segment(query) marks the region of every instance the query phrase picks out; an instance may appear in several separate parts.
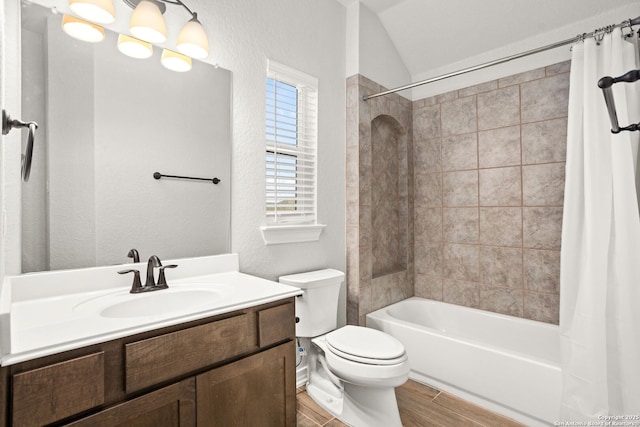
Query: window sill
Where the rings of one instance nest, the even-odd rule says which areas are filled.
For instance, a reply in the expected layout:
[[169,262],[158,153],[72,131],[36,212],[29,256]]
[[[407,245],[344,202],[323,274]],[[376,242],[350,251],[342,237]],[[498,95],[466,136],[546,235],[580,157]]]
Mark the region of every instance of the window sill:
[[326,225],[320,224],[314,224],[310,225],[289,225],[267,226],[261,226],[260,228],[265,245],[270,245],[290,243],[298,243],[303,242],[318,241],[323,230]]

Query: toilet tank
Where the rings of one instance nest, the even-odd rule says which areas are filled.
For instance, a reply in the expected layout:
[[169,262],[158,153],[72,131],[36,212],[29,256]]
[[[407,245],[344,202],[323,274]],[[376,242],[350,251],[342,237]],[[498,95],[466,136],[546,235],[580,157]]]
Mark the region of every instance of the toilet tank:
[[324,269],[315,271],[283,276],[278,279],[280,283],[300,288],[304,291],[303,295],[296,297],[296,317],[300,320],[296,324],[296,337],[315,337],[336,329],[339,294],[345,276],[343,272],[332,269]]

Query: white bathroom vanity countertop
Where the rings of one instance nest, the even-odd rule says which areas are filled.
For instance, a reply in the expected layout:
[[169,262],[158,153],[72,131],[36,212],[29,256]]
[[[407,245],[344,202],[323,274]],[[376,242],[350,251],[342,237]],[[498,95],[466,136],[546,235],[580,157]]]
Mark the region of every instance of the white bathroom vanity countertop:
[[229,312],[302,294],[300,289],[238,272],[237,254],[163,261],[163,265],[178,264],[178,268],[166,270],[169,289],[130,295],[133,274],[119,275],[116,271],[133,268],[140,270],[142,283],[146,277],[146,263],[38,273],[7,277],[0,290],[0,364],[4,366],[144,332]]

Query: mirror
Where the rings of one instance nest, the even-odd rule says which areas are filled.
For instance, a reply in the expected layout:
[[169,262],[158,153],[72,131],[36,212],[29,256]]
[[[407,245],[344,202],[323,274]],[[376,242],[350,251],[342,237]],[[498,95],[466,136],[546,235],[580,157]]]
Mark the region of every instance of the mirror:
[[[23,272],[64,269],[127,263],[129,250],[136,247],[143,262],[153,253],[163,259],[208,255],[230,252],[231,72],[196,60],[190,72],[180,73],[165,69],[160,63],[161,48],[155,47],[151,59],[132,59],[117,51],[117,33],[106,30],[105,39],[99,43],[87,43],[70,38],[61,29],[62,15],[53,13],[51,9],[30,3],[22,7],[22,117],[39,123],[30,181],[22,186],[22,256]],[[154,172],[169,175],[220,179],[219,183],[168,178],[154,179]]]

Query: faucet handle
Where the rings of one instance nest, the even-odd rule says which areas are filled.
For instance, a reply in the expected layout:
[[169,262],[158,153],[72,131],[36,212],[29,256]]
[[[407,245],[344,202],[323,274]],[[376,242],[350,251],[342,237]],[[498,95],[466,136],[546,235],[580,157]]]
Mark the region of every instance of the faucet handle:
[[130,269],[128,270],[124,270],[118,271],[118,274],[123,274],[134,273],[133,283],[131,288],[130,293],[138,293],[142,292],[143,287],[142,286],[140,278],[140,274],[139,270],[134,269]]
[[156,286],[156,288],[163,289],[168,288],[168,285],[166,281],[165,272],[164,270],[167,268],[175,268],[179,266],[176,264],[172,264],[170,265],[166,265],[159,268],[160,273],[159,274],[158,282]]

